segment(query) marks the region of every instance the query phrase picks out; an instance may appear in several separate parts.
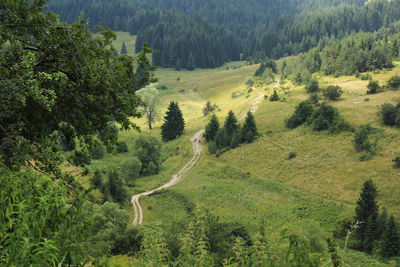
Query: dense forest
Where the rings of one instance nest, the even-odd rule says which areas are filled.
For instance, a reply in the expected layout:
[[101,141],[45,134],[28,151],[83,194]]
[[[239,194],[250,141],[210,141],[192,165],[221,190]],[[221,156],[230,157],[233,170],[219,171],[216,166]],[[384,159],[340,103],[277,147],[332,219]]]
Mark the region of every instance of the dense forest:
[[[321,1],[281,1],[271,0],[267,1],[255,0],[250,1],[236,0],[227,4],[223,1],[216,0],[205,3],[201,1],[161,1],[157,0],[145,1],[60,1],[54,0],[49,2],[48,9],[60,14],[62,19],[71,22],[80,17],[90,19],[91,25],[103,25],[112,29],[125,31],[138,35],[139,45],[145,41],[149,42],[152,48],[161,50],[159,54],[155,56],[155,63],[160,66],[181,68],[187,66],[190,53],[193,54],[195,67],[212,67],[219,66],[228,61],[239,59],[239,53],[243,53],[243,59],[262,59],[267,57],[276,58],[287,55],[294,55],[308,50],[318,45],[323,46],[333,39],[342,39],[347,35],[358,31],[372,32],[389,25],[400,18],[400,1],[377,0],[366,3],[362,0],[346,1],[335,1],[331,0]],[[185,46],[185,52],[180,48]]]

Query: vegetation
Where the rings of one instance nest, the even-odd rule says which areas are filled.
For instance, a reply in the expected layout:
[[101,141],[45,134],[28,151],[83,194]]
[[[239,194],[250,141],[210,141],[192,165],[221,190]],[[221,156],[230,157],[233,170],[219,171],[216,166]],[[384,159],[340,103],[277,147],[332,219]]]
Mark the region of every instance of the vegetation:
[[331,86],[333,85],[329,86],[323,90],[322,95],[324,96],[325,100],[334,101],[340,100],[339,99],[343,93],[342,88],[339,86]]
[[163,141],[167,141],[172,140],[182,135],[183,134],[185,122],[184,121],[181,110],[179,108],[178,103],[172,102],[171,101],[168,110],[164,118],[164,123],[161,127],[161,133]]
[[145,87],[144,88],[137,91],[136,90],[136,95],[140,98],[143,103],[143,107],[142,109],[147,119],[149,129],[151,130],[152,128],[152,124],[154,121],[157,115],[157,106],[159,101],[160,101],[159,97],[159,93],[156,87],[158,85],[154,84],[150,84]]

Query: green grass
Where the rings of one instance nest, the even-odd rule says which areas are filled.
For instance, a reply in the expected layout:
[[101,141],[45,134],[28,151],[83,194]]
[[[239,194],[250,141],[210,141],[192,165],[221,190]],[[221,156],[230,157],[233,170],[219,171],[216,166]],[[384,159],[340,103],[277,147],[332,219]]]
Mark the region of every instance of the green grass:
[[128,55],[133,56],[135,55],[135,50],[136,36],[134,35],[130,35],[129,33],[125,32],[115,32],[117,36],[117,38],[113,43],[114,48],[119,52],[121,51],[122,45],[124,41],[126,46],[128,54]]

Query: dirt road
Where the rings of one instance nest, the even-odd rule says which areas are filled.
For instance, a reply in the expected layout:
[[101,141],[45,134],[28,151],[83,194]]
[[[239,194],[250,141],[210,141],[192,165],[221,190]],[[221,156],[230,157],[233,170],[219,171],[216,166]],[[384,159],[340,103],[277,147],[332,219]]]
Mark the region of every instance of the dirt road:
[[142,196],[147,196],[153,194],[153,193],[162,189],[168,188],[178,183],[182,178],[198,161],[201,155],[202,149],[200,142],[201,137],[204,131],[205,130],[199,130],[191,139],[194,154],[191,160],[176,174],[172,178],[169,182],[155,189],[145,192],[140,193],[132,196],[131,200],[134,210],[134,218],[132,223],[134,226],[142,224],[143,220],[143,211],[138,199]]

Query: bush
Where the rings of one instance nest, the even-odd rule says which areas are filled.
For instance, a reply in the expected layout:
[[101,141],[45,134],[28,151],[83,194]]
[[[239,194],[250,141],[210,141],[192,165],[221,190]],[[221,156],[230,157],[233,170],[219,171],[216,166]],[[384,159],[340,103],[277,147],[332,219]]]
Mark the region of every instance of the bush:
[[379,92],[380,88],[380,86],[378,82],[376,81],[370,80],[368,85],[367,86],[368,89],[367,94],[375,94]]
[[318,80],[314,78],[312,78],[307,84],[305,88],[306,88],[307,92],[312,93],[316,92],[320,89],[319,88]]
[[370,74],[368,73],[364,73],[366,74],[362,74],[360,78],[362,79],[360,80],[368,80],[372,78]]
[[326,100],[335,101],[336,101],[339,99],[343,92],[341,87],[337,86],[328,86],[327,88],[323,90],[323,95]]
[[339,116],[337,109],[327,104],[323,103],[320,107],[315,110],[312,116],[312,127],[314,131],[319,131],[326,130],[333,126],[337,120]]
[[96,188],[101,188],[103,183],[103,178],[100,172],[101,171],[96,170],[91,180],[90,180],[92,185]]
[[394,76],[392,76],[389,80],[387,84],[387,86],[389,89],[396,90],[400,88],[400,76],[396,75]]
[[307,121],[310,118],[314,111],[314,107],[311,103],[310,101],[303,101],[297,106],[293,115],[287,119],[286,119],[285,123],[287,128],[293,129],[301,125]]
[[393,159],[395,169],[396,168],[400,168],[400,156],[399,155],[397,156]]
[[89,153],[92,159],[98,160],[103,158],[105,153],[105,148],[101,141],[97,139],[95,139],[95,140],[92,145],[91,145],[89,149]]
[[250,77],[246,80],[245,85],[248,85],[246,86],[250,87],[254,86],[255,82],[253,78]]
[[141,168],[141,175],[153,175],[158,173],[160,167],[161,155],[161,141],[157,138],[149,135],[141,134],[135,141],[135,154],[139,159],[142,165]]
[[159,90],[166,90],[169,88],[165,85],[162,85],[160,84],[155,87]]
[[311,93],[308,99],[308,101],[317,106],[318,106],[321,99],[320,95],[317,93]]
[[288,160],[290,160],[297,157],[297,153],[293,151],[291,151],[288,156]]
[[396,107],[393,105],[389,103],[384,103],[386,104],[382,104],[378,112],[378,116],[381,116],[383,120],[384,125],[389,126],[394,126],[396,123],[396,119],[398,111]]
[[279,101],[280,99],[280,98],[276,90],[274,90],[274,93],[270,96],[269,100],[270,102]]
[[372,145],[369,139],[369,135],[372,133],[373,129],[369,124],[365,125],[361,125],[358,130],[355,131],[354,136],[353,142],[356,150],[359,152],[362,151],[366,151],[371,152],[372,150]]
[[232,136],[232,138],[230,143],[230,147],[233,149],[239,146],[241,142],[242,138],[242,134],[241,136],[240,131],[235,132]]
[[134,156],[133,156],[123,163],[122,168],[122,173],[126,182],[127,183],[132,185],[134,180],[140,176],[142,164],[138,157]]
[[122,142],[118,142],[117,147],[117,153],[123,153],[128,152],[128,147],[126,142],[124,141],[120,141]]

